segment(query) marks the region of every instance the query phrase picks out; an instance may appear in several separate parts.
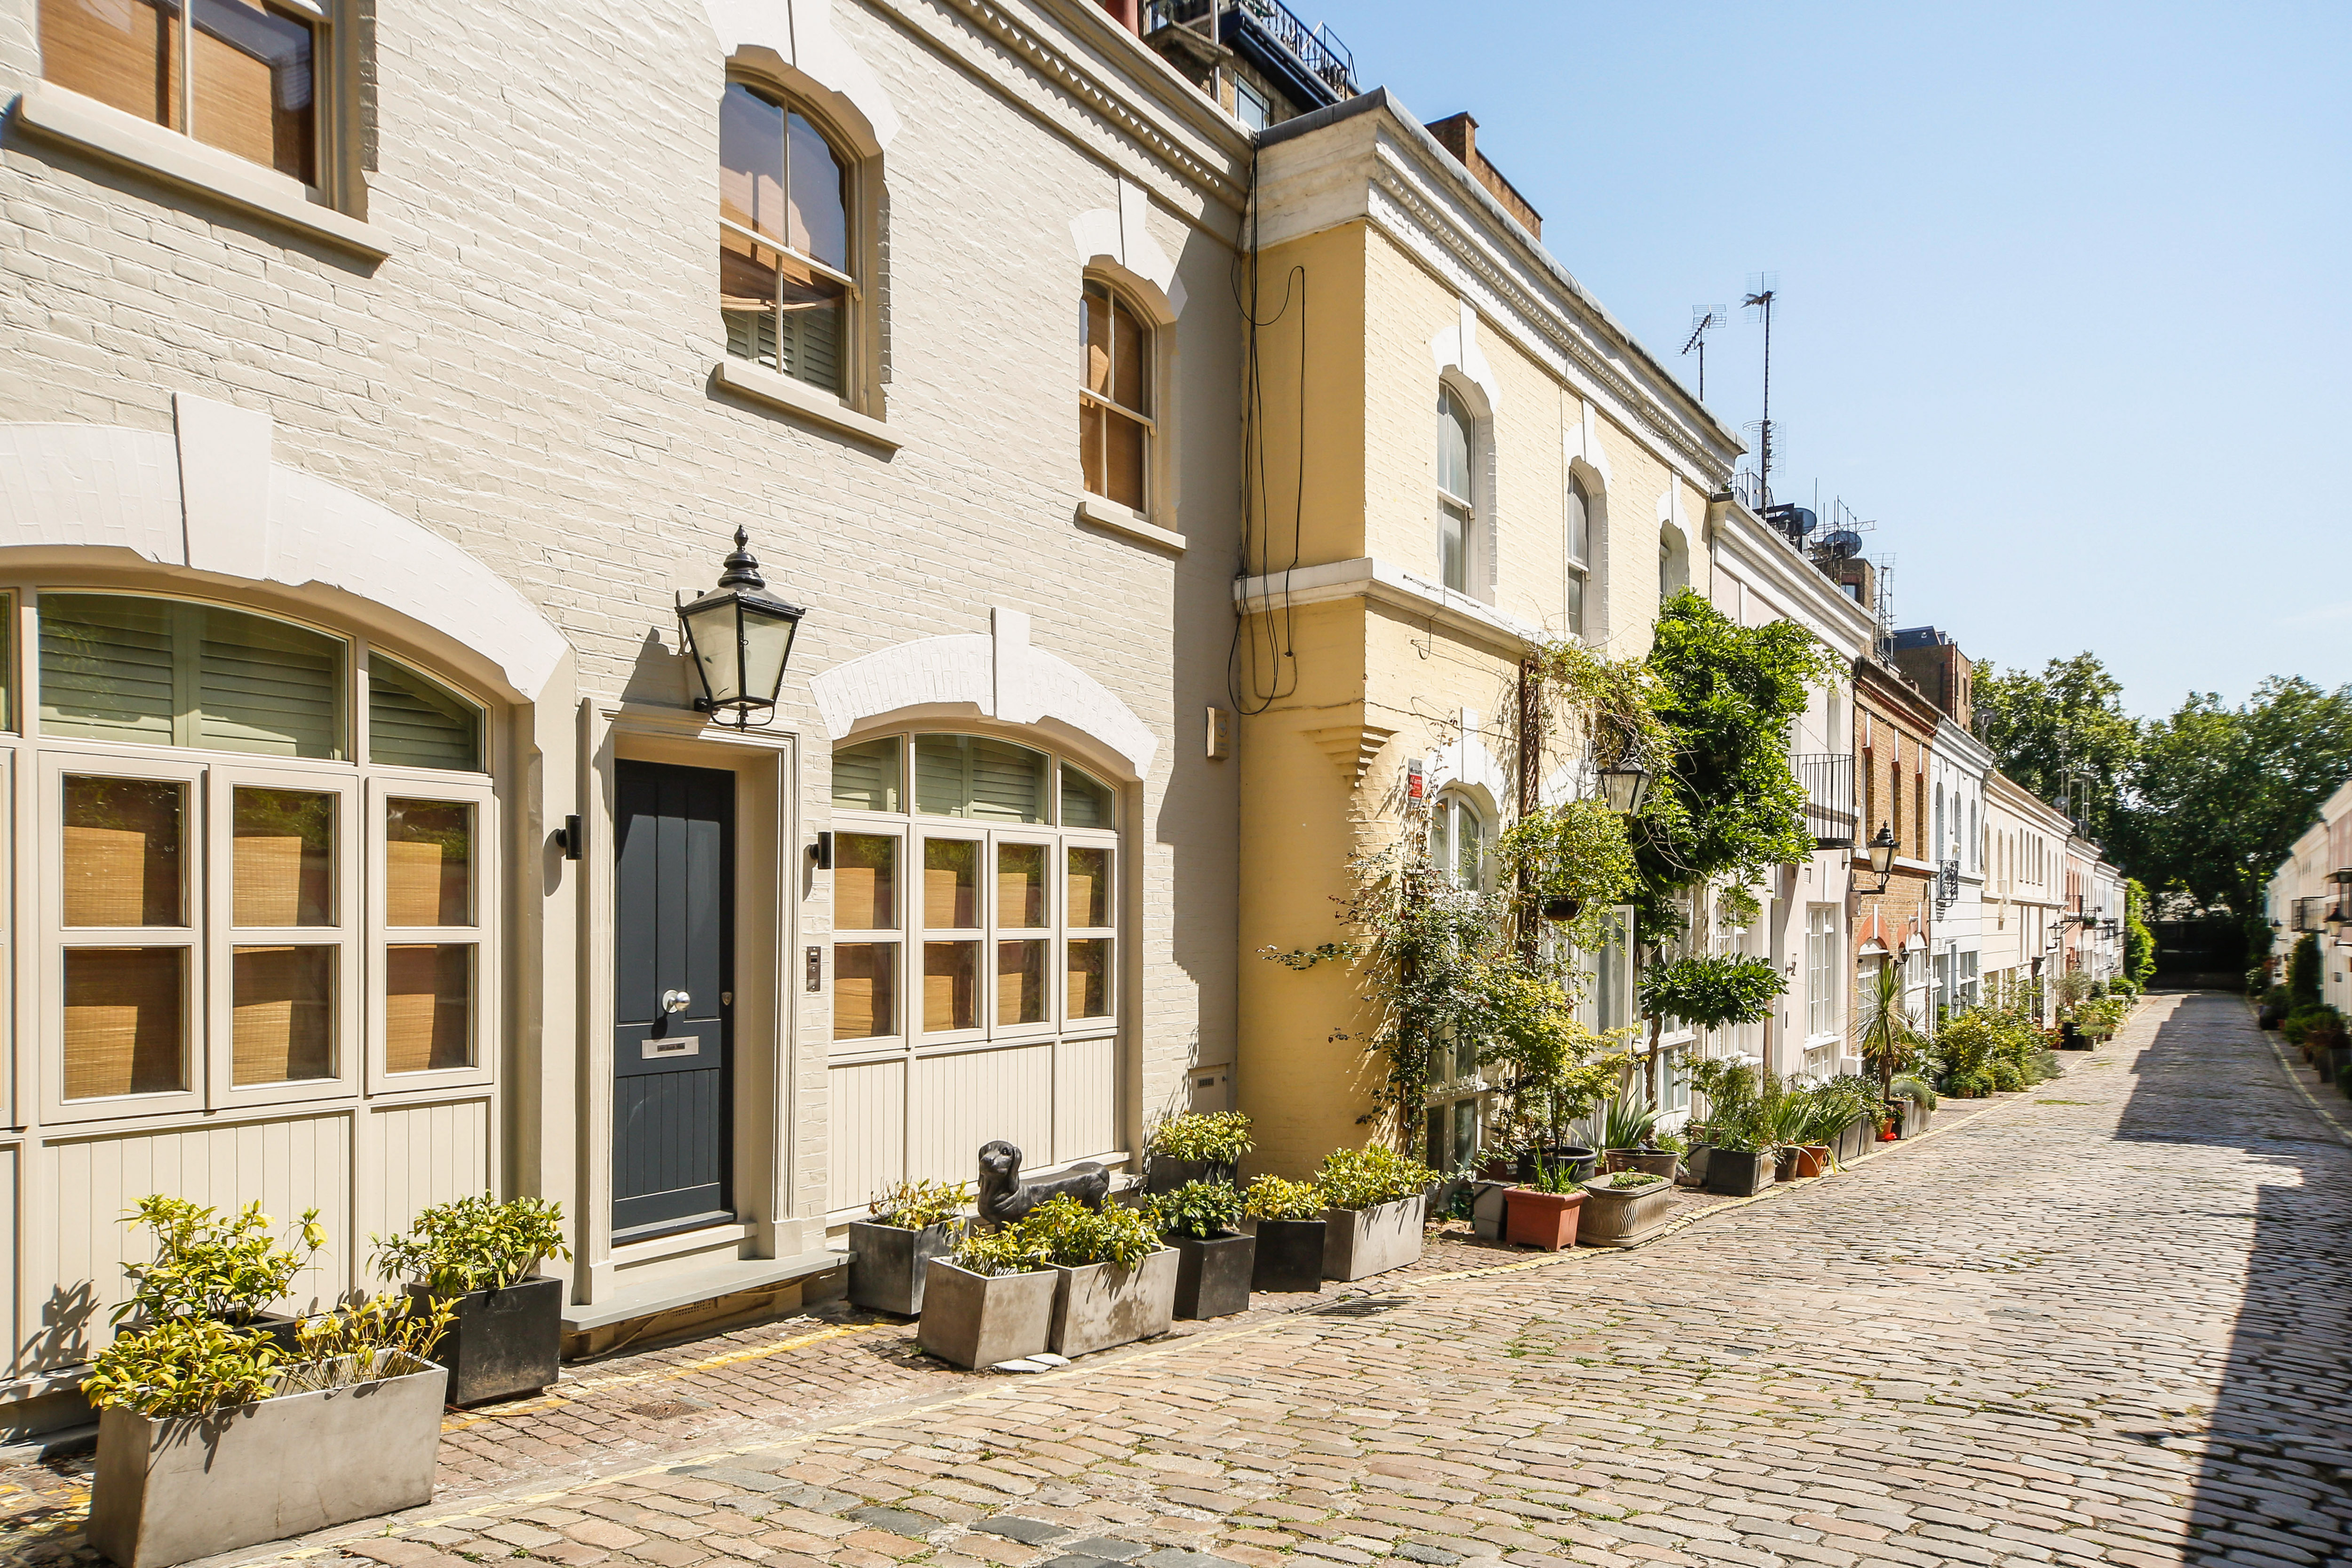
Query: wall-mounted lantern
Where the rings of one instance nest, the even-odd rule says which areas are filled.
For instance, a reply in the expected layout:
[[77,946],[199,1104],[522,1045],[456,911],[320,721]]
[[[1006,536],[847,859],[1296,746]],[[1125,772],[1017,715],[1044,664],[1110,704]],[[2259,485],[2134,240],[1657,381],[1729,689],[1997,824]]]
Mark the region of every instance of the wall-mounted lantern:
[[748,551],[748,533],[740,527],[715,590],[677,607],[682,636],[703,689],[693,707],[740,730],[773,710],[803,609],[767,594],[756,560]]
[[1639,753],[1630,749],[1612,764],[1600,770],[1599,775],[1606,805],[1611,811],[1628,816],[1637,815],[1644,803],[1652,783],[1652,774],[1643,765]]
[[1898,847],[1889,824],[1883,823],[1881,828],[1867,842],[1870,869],[1879,878],[1874,892],[1883,894],[1890,884],[1892,868]]

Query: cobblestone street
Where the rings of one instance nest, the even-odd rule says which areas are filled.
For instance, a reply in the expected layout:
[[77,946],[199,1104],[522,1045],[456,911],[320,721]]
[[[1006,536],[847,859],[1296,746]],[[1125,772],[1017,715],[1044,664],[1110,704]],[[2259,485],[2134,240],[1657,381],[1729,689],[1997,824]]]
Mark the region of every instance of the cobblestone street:
[[[2352,1561],[2352,1455],[2341,1445],[2352,1159],[2334,1089],[2300,1090],[2234,997],[2152,996],[2116,1044],[2070,1061],[2070,1075],[1892,1156],[1701,1219],[1647,1248],[1496,1268],[1495,1254],[1442,1248],[1418,1277],[1303,1311],[1270,1312],[1040,1377],[970,1379],[909,1355],[902,1331],[814,1320],[584,1372],[550,1399],[601,1417],[612,1436],[505,1431],[498,1415],[452,1417],[451,1489],[430,1509],[297,1545],[327,1568],[445,1568],[510,1556],[577,1565],[1100,1568],[1273,1568],[1278,1562],[1468,1563],[2309,1563]],[[678,1368],[754,1367],[771,1408],[759,1419],[696,1403]],[[20,1510],[19,1557],[74,1554],[68,1517]],[[18,1500],[64,1482],[17,1470]]]

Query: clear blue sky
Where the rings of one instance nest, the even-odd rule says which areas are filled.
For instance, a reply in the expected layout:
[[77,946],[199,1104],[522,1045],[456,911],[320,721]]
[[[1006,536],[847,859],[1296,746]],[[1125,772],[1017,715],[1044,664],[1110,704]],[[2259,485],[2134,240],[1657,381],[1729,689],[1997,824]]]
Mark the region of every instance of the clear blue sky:
[[1734,429],[1758,416],[1760,332],[1736,306],[1751,272],[1777,269],[1784,302],[1774,326],[1775,493],[1782,500],[1841,497],[1878,525],[1866,552],[1891,556],[1897,624],[1938,624],[1975,658],[2013,668],[2091,648],[2120,677],[2134,711],[2168,713],[2191,688],[2239,700],[2266,674],[2302,674],[2330,687],[2352,680],[2352,403],[2344,368],[2352,361],[2352,5],[1853,5],[1290,0],[1307,22],[1327,21],[1353,50],[1361,81],[1387,85],[1423,121],[1467,109],[1480,121],[1479,144],[1545,217],[1544,242],[1656,355],[1675,363],[1695,306],[1730,303],[1736,319],[1708,351],[1707,403]]

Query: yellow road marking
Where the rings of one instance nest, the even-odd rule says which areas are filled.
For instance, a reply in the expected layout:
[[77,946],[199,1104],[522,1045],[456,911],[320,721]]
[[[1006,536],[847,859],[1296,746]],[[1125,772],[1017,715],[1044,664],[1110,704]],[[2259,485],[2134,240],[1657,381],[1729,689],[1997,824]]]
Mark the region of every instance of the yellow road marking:
[[552,1410],[576,1403],[576,1395],[591,1392],[648,1383],[683,1379],[719,1368],[763,1359],[827,1341],[872,1332],[887,1325],[877,1323],[836,1326],[763,1346],[742,1349],[646,1372],[585,1379],[562,1385],[568,1393],[474,1415],[448,1417],[441,1427],[445,1435],[478,1425]]

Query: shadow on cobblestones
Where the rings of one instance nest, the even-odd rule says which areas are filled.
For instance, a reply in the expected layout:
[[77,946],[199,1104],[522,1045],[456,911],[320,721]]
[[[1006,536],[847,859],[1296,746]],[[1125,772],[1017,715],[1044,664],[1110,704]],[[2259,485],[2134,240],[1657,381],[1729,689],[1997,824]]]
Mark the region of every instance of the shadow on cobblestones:
[[2252,1237],[2240,1269],[2234,1247],[2188,1258],[2182,1290],[2241,1289],[2214,1401],[2204,1423],[2131,1433],[2149,1445],[2200,1441],[2205,1454],[2192,1496],[2186,1562],[2252,1565],[2346,1562],[2352,1544],[2352,1458],[2347,1373],[2352,1372],[2352,1151],[2287,1083],[2292,1074],[2325,1098],[2337,1094],[2298,1068],[2284,1068],[2235,996],[2200,994],[2184,999],[2136,1065],[2137,1083],[2118,1125],[2117,1138],[2159,1144],[2231,1145],[2274,1168],[2247,1205],[2244,1186],[2183,1170],[2175,1175],[2179,1226],[2193,1243],[2201,1231],[2227,1234],[2251,1219]]

